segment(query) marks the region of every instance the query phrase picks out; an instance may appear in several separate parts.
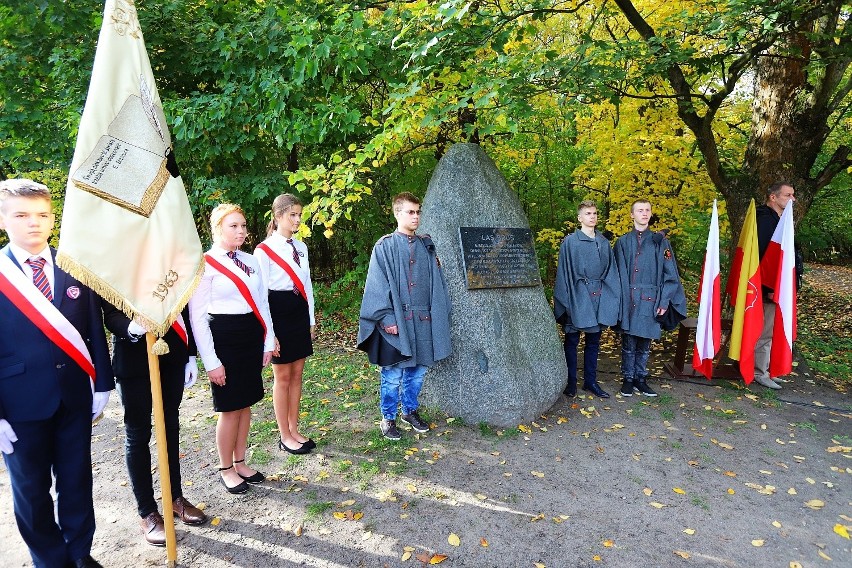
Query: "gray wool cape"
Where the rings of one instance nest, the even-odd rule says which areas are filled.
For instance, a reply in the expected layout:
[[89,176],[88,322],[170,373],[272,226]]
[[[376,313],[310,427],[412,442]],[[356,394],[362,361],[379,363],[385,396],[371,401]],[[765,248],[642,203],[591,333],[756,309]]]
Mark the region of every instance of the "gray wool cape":
[[652,339],[659,339],[661,335],[661,325],[655,318],[656,310],[661,307],[675,311],[679,314],[686,314],[686,298],[680,279],[675,257],[669,240],[661,233],[648,230],[640,232],[635,229],[615,240],[614,253],[620,277],[622,294],[619,326],[620,330],[631,335]]
[[580,331],[594,333],[605,327],[617,325],[621,304],[621,286],[613,252],[609,242],[600,232],[595,231],[595,237],[589,237],[580,230],[565,237],[560,247],[554,293],[554,315],[566,333]]
[[[412,302],[408,287],[407,265],[402,264],[394,232],[379,239],[372,250],[359,317],[358,348],[367,352],[371,363],[382,365],[397,364],[401,366],[409,366],[415,364],[411,359],[415,353],[414,314],[408,308]],[[425,248],[430,259],[429,266],[431,285],[430,313],[433,351],[431,359],[434,363],[451,355],[450,311],[451,307],[447,284],[437,256],[434,243],[429,235],[415,235]],[[386,354],[388,346],[399,353],[398,362],[379,361],[375,356],[379,349],[376,343],[382,343],[381,351]],[[398,334],[388,334],[383,327],[395,324],[398,328]]]

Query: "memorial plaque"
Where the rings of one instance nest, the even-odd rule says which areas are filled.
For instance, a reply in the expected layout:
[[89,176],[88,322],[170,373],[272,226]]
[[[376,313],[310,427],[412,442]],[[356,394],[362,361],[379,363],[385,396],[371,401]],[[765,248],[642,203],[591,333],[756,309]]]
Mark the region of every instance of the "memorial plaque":
[[459,231],[467,289],[502,288],[540,286],[540,276],[531,231],[523,228],[460,227]]

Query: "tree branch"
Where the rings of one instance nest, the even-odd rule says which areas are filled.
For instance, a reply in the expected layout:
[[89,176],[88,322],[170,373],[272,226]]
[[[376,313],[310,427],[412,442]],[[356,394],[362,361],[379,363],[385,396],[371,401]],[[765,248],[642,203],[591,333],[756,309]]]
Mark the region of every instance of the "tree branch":
[[836,150],[825,166],[814,179],[814,193],[829,184],[837,174],[851,166],[852,166],[852,159],[850,159],[850,148],[844,145],[840,145]]

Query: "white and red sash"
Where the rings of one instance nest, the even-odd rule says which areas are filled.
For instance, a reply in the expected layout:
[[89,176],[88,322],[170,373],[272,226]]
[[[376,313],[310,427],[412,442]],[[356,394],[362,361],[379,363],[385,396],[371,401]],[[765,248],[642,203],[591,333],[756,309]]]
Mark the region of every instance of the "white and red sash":
[[185,322],[182,316],[182,314],[178,314],[177,318],[171,326],[175,331],[184,344],[188,347],[189,345],[187,327]]
[[289,276],[303,299],[307,302],[308,300],[303,283],[301,281],[291,266],[282,258],[278,255],[266,244],[262,242],[256,248],[263,250],[269,257],[273,261],[283,269]]
[[94,386],[96,375],[94,365],[86,343],[79,332],[57,308],[35,287],[30,279],[4,254],[0,254],[0,292],[4,295],[38,328],[44,333],[46,337],[76,362],[89,376]]
[[[205,254],[205,260],[209,265],[230,279],[235,285],[252,310],[254,314],[260,323],[264,331],[264,337],[267,333],[267,328],[263,318],[247,286],[240,276],[219,262],[209,254]],[[236,264],[233,264],[234,268],[237,268]]]

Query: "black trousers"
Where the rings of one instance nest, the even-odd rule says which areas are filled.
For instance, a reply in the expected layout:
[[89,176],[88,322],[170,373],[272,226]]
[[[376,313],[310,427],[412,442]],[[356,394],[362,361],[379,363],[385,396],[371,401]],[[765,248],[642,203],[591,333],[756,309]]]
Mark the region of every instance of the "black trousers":
[[[139,515],[143,517],[158,510],[154,495],[150,444],[152,432],[152,405],[151,386],[148,374],[141,376],[117,377],[118,388],[124,408],[125,442],[125,459]],[[179,407],[183,397],[185,365],[160,365],[161,379],[170,480],[173,499],[182,496],[179,456]]]
[[[91,462],[91,412],[87,409],[70,410],[61,402],[56,412],[49,419],[32,421],[9,421],[18,438],[12,454],[3,455],[10,476],[16,521],[21,535],[29,549],[35,568],[64,568],[70,562],[86,556],[90,553],[95,527],[95,518],[92,496],[93,480]],[[57,499],[55,508],[50,492],[54,475]]]

